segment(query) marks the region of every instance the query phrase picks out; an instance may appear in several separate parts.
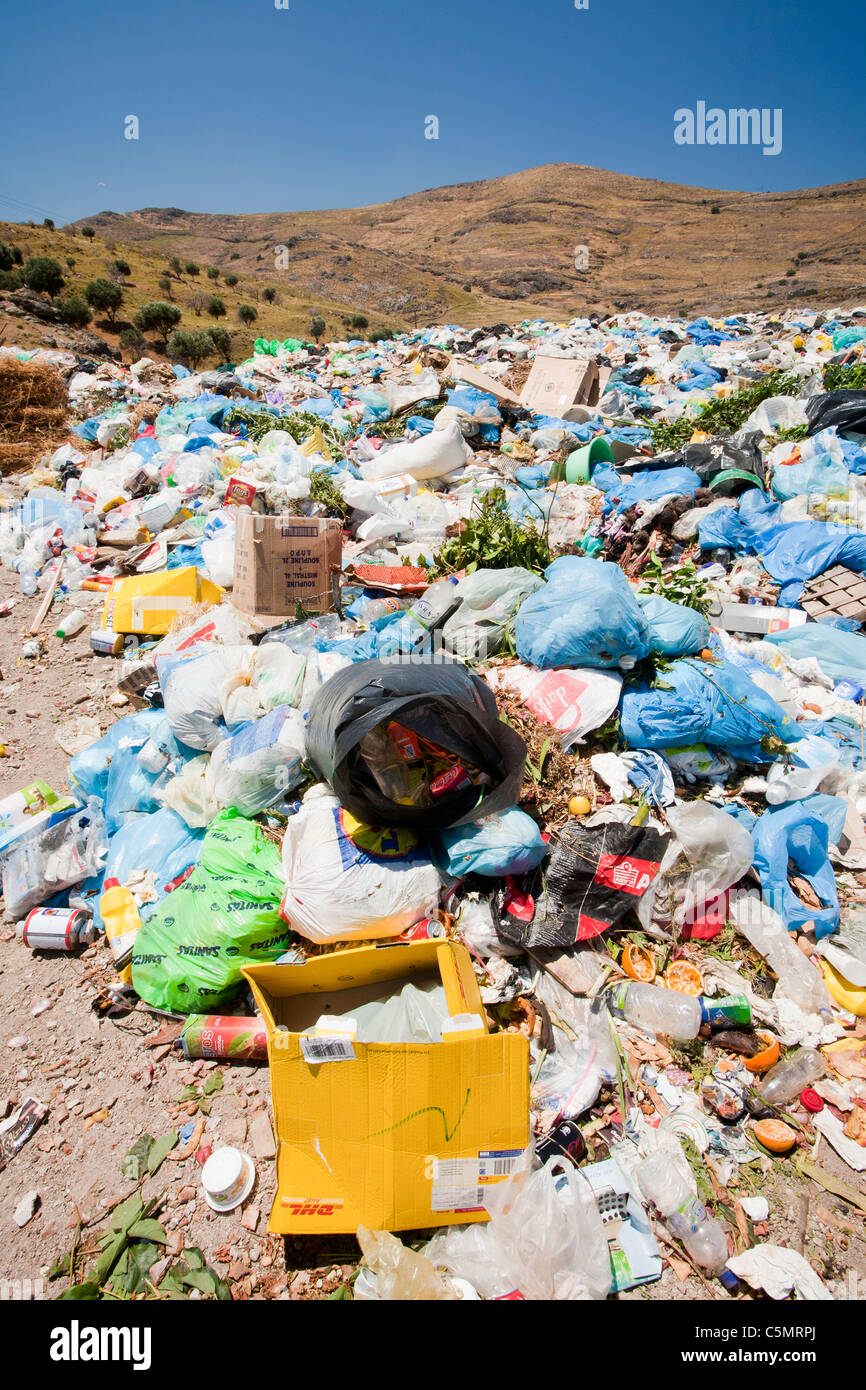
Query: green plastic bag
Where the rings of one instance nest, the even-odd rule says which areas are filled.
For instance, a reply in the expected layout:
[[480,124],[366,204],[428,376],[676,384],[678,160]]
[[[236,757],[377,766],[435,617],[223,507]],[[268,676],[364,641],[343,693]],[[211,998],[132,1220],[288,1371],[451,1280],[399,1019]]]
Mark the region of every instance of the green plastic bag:
[[243,982],[241,971],[249,964],[272,961],[285,952],[293,934],[278,913],[283,886],[278,848],[266,837],[260,825],[229,808],[210,824],[203,840],[201,856],[189,879],[165,898],[156,913],[138,931],[132,957],[133,986],[141,997],[152,1006],[180,1013],[209,1013],[220,1009],[237,994]]

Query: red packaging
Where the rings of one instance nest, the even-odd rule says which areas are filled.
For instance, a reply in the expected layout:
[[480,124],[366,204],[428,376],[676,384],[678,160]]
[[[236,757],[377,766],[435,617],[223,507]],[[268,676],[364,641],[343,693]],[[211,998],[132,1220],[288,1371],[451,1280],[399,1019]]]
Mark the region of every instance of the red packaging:
[[256,484],[232,476],[228,482],[224,501],[225,505],[235,504],[240,505],[252,505],[256,494]]
[[465,790],[472,786],[472,779],[462,766],[456,764],[430,781],[430,793],[434,799],[453,792]]

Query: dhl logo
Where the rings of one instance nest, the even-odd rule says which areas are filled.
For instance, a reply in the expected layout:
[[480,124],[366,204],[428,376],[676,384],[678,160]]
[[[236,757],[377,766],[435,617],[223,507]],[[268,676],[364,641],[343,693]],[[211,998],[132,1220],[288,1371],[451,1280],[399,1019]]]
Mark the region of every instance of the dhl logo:
[[312,1198],[299,1200],[282,1197],[282,1205],[288,1208],[292,1215],[297,1217],[304,1216],[329,1216],[334,1214],[344,1206],[344,1199],[336,1199],[324,1200]]

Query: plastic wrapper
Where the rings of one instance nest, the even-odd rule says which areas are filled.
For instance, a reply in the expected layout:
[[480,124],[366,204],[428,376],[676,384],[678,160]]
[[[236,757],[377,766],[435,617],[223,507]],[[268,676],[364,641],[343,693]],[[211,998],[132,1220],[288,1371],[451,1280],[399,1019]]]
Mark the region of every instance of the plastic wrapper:
[[496,878],[524,873],[538,866],[548,851],[537,824],[531,817],[515,807],[471,824],[441,831],[436,839],[434,855],[444,873],[455,878],[474,873]]
[[85,807],[45,830],[5,856],[2,874],[3,896],[7,913],[16,920],[57,893],[98,873],[104,864],[108,848],[106,829],[99,801],[91,797]]

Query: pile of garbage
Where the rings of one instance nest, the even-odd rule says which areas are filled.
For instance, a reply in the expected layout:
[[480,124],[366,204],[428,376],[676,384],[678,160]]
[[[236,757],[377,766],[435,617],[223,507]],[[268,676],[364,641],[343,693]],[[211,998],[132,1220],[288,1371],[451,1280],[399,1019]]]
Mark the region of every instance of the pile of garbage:
[[[767,1199],[739,1195],[781,1161],[821,1183],[813,1148],[822,1141],[855,1177],[866,1169],[866,309],[685,320],[630,315],[474,329],[440,326],[381,343],[258,342],[248,361],[201,374],[143,359],[130,367],[3,347],[0,361],[47,364],[67,381],[70,438],[0,494],[0,556],[35,605],[22,656],[50,663],[54,642],[87,641],[122,714],[105,735],[84,717],[61,732],[71,756],[66,789],[38,782],[0,797],[0,863],[5,911],[33,951],[72,951],[101,940],[114,966],[113,1003],[178,1017],[186,1056],[270,1065],[278,1159],[274,1233],[357,1232],[364,1261],[353,1296],[375,1299],[600,1299],[659,1279],[665,1260],[728,1288],[813,1298],[832,1296],[801,1253],[767,1241]],[[215,1150],[206,1190],[227,1211],[250,1191],[246,1156]],[[441,1228],[420,1251],[391,1234]]]

